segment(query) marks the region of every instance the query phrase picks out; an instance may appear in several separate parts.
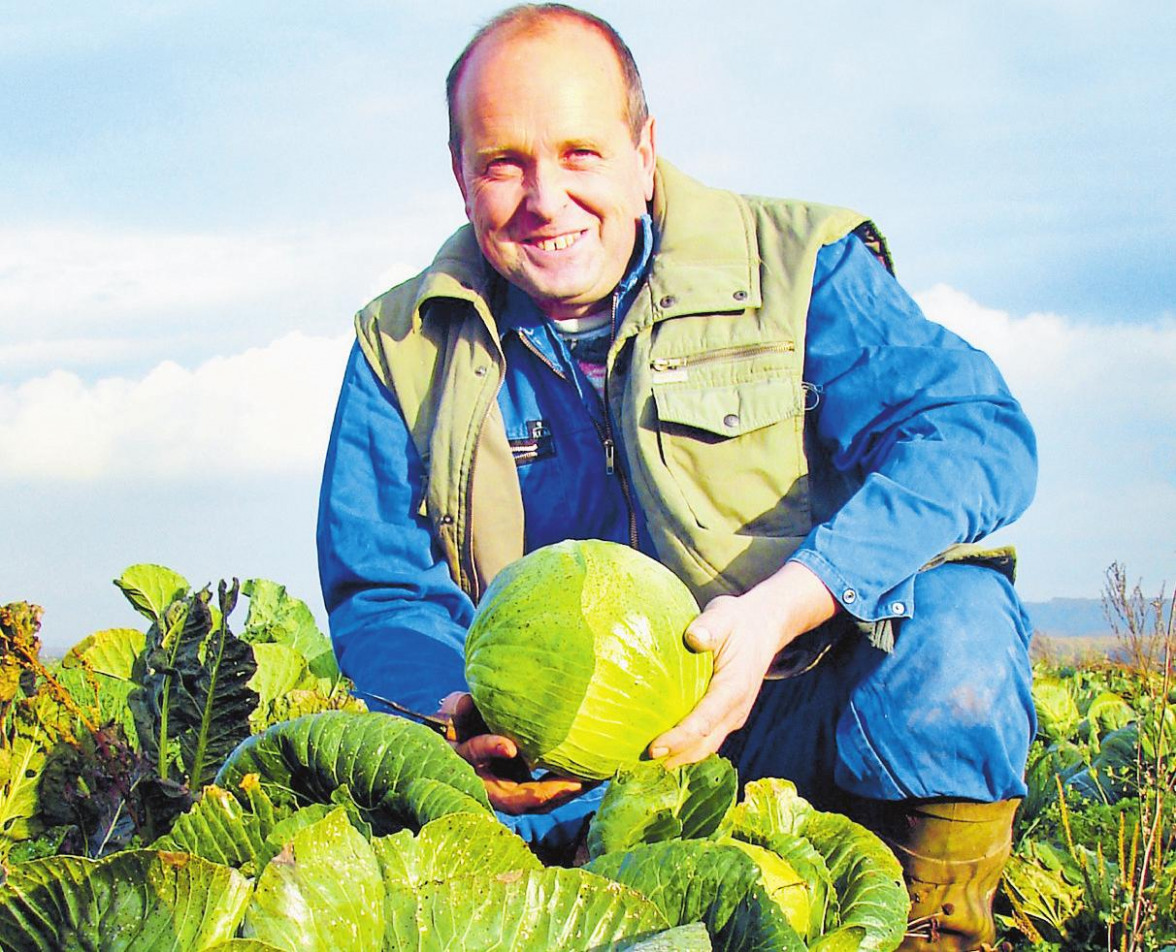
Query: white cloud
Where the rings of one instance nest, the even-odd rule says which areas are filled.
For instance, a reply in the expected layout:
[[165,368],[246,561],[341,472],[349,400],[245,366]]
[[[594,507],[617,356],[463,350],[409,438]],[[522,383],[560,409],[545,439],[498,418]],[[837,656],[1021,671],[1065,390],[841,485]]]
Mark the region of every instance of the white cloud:
[[151,478],[316,471],[321,465],[344,362],[353,335],[314,338],[295,331],[264,347],[209,360],[190,370],[172,361],[163,362],[139,379],[108,377],[89,384],[70,372],[58,370],[16,386],[0,386],[0,444],[6,451],[0,458],[0,478],[85,481],[128,476]]
[[1023,405],[1037,432],[1041,467],[1037,499],[1024,520],[1007,532],[1022,550],[1026,580],[1032,580],[1032,597],[1091,593],[1098,588],[1104,568],[1116,559],[1157,585],[1162,580],[1176,581],[1176,354],[1176,320],[1166,318],[1145,324],[1096,325],[1076,322],[1055,314],[1031,314],[1021,318],[983,307],[961,292],[941,284],[916,297],[927,314],[991,355]]
[[323,328],[345,325],[349,312],[415,270],[392,251],[406,240],[401,231],[370,224],[346,229],[313,229],[266,233],[189,233],[110,230],[79,226],[0,229],[0,368],[18,369],[20,360],[43,360],[56,350],[57,363],[39,369],[100,364],[87,343],[96,341],[171,340],[184,336],[215,342],[247,322],[268,341],[292,326]]

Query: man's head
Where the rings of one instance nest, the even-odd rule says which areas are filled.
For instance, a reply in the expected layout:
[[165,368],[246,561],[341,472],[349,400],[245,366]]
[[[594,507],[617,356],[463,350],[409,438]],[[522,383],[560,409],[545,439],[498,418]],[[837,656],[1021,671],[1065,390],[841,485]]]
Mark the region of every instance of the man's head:
[[581,316],[599,307],[622,277],[635,243],[635,223],[653,194],[654,132],[631,54],[611,28],[593,16],[559,5],[512,7],[477,34],[452,68],[448,81],[453,169],[482,252],[501,275],[527,293],[553,318]]

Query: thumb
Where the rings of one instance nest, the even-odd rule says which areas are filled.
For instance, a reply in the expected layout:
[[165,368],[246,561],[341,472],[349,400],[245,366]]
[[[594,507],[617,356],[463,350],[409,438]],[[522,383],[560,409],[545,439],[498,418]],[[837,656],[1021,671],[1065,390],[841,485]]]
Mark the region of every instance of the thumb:
[[687,627],[684,637],[686,645],[694,651],[713,651],[717,645],[717,638],[708,625],[697,620]]

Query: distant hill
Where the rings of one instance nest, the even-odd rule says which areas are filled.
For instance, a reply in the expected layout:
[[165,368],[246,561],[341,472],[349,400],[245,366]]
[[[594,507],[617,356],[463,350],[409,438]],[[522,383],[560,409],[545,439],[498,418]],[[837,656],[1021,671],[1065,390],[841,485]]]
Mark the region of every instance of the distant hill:
[[1025,606],[1032,620],[1035,633],[1052,638],[1112,636],[1113,632],[1104,613],[1101,599],[1089,598],[1055,598],[1045,602],[1026,602]]

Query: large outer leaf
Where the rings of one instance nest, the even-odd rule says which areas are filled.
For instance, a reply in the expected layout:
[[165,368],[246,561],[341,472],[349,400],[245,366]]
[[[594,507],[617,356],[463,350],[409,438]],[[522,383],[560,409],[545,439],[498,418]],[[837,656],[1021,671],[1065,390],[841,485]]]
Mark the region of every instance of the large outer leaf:
[[1106,733],[1119,729],[1137,720],[1139,716],[1133,707],[1117,693],[1105,691],[1097,695],[1087,707],[1085,720],[1090,734],[1090,739],[1096,743]]
[[0,931],[5,949],[14,952],[46,952],[59,949],[144,950],[200,950],[233,937],[251,894],[251,882],[235,871],[186,854],[145,851],[123,852],[97,862],[78,857],[58,856],[13,866],[7,884],[0,888]]
[[46,760],[46,750],[33,738],[17,735],[6,748],[0,748],[0,860],[4,859],[13,843],[25,840],[39,832],[40,825],[37,819],[39,812],[38,781]]
[[1059,741],[1047,747],[1038,739],[1031,747],[1026,772],[1027,795],[1021,806],[1021,818],[1023,823],[1028,823],[1035,819],[1046,806],[1057,800],[1057,778],[1068,776],[1083,768],[1086,754],[1085,749],[1068,741]]
[[[132,748],[138,746],[137,727],[133,713],[129,706],[129,699],[135,687],[134,682],[87,671],[80,667],[61,667],[55,673],[56,680],[94,723],[102,725],[114,723],[119,725]],[[57,716],[67,716],[63,708]]]
[[793,783],[777,779],[764,779],[746,784],[744,802],[731,811],[732,835],[772,848],[775,837],[804,837],[824,859],[839,901],[828,908],[837,920],[825,922],[830,934],[846,929],[864,929],[860,949],[881,952],[897,948],[905,931],[909,902],[900,867],[892,852],[872,832],[841,815],[817,811],[796,793]]
[[173,602],[184,597],[190,589],[189,583],[182,576],[163,566],[150,564],[137,564],[128,567],[114,583],[138,611],[154,623],[162,625],[164,613]]
[[1139,755],[1140,735],[1138,725],[1133,723],[1111,732],[1101,739],[1098,751],[1087,764],[1078,764],[1065,771],[1061,776],[1068,793],[1073,792],[1104,803],[1114,803],[1137,792],[1137,759]]
[[259,695],[258,705],[251,716],[251,726],[256,733],[280,719],[272,713],[276,710],[285,707],[285,700],[292,691],[318,687],[309,672],[305,658],[295,649],[286,645],[271,643],[252,643],[251,647],[257,667],[248,685]]
[[718,834],[724,818],[735,802],[739,780],[732,765],[715,754],[699,762],[669,770],[659,762],[638,763],[619,769],[590,824],[587,841],[589,855],[594,858],[606,853],[627,850],[639,844],[677,839],[704,838]]
[[1081,715],[1075,695],[1075,688],[1070,680],[1051,676],[1034,678],[1032,692],[1037,718],[1039,735],[1053,742],[1069,739],[1081,721]]
[[499,874],[543,868],[538,860],[519,837],[504,827],[492,815],[464,813],[450,815],[427,823],[417,836],[406,830],[372,840],[387,889],[385,911],[387,926],[386,946],[393,948],[415,948],[419,942],[417,917],[419,890],[426,885],[444,882],[457,877],[476,877],[480,882]]
[[461,949],[482,952],[572,952],[630,948],[631,944],[667,929],[668,923],[653,903],[635,891],[581,869],[550,868],[490,877],[459,878],[401,893],[411,898],[399,908],[397,923],[390,923],[385,948],[429,952],[454,952]]
[[490,815],[463,813],[449,815],[427,823],[415,837],[408,829],[374,839],[372,843],[386,882],[417,888],[429,883],[442,882],[456,877],[476,875],[489,876],[520,870],[538,870],[543,866],[523,840]]
[[1068,923],[1081,912],[1083,905],[1083,890],[1080,877],[1073,877],[1079,881],[1071,882],[1067,876],[1066,864],[1051,845],[1026,839],[1020,843],[1006,865],[1001,887],[1016,914],[1044,934],[1044,938],[1055,941],[1066,936]]
[[838,814],[814,812],[805,825],[804,835],[824,858],[833,878],[840,905],[840,922],[834,934],[844,929],[864,929],[860,949],[884,952],[899,948],[905,929],[910,904],[900,867],[892,852],[869,830]]
[[219,592],[221,607],[220,619],[211,625],[202,643],[186,641],[176,656],[180,680],[177,708],[180,744],[189,785],[193,790],[211,782],[220,765],[239,743],[250,735],[249,718],[257,704],[258,695],[247,685],[257,669],[251,647],[228,630],[227,618],[236,600],[236,589],[228,591],[222,582]]
[[155,849],[187,852],[220,864],[240,869],[244,867],[248,873],[256,872],[266,854],[265,839],[272,827],[271,818],[246,809],[229,791],[210,785],[204,791],[202,798],[188,812],[177,819],[169,834],[151,844]]
[[221,611],[213,615],[207,589],[165,609],[163,625],[152,625],[147,634],[147,649],[137,673],[138,686],[128,701],[135,713],[137,733],[150,760],[158,764],[159,777],[173,780],[168,764],[172,741],[178,742],[182,767],[182,779],[192,791],[211,781],[220,763],[250,733],[248,720],[257,702],[257,694],[247,685],[256,668],[250,646],[236,638],[228,629],[227,617],[237,596],[222,583],[220,589]]
[[318,678],[326,679],[331,685],[338,681],[340,674],[329,638],[318,629],[310,610],[304,602],[288,594],[286,587],[265,579],[251,579],[243,583],[242,591],[249,599],[249,610],[241,637],[250,643],[274,643],[293,648],[304,659],[311,674]]
[[303,803],[329,803],[334,790],[346,783],[355,801],[370,811],[378,833],[409,827],[415,829],[444,812],[491,811],[484,786],[469,764],[460,758],[438,734],[404,719],[380,713],[327,712],[281,723],[243,742],[227,760],[216,777],[217,785],[233,790],[249,774],[258,774],[262,784],[289,790]]
[[101,675],[126,680],[132,679],[135,662],[145,648],[146,638],[141,630],[130,628],[116,628],[94,632],[72,647],[62,660],[62,666],[66,668],[80,666]]
[[716,949],[749,951],[804,950],[804,943],[788,923],[779,907],[767,895],[762,888],[760,867],[743,852],[735,847],[702,840],[645,844],[623,853],[610,853],[592,860],[585,868],[631,887],[652,900],[672,925],[704,921]]
[[341,807],[295,835],[290,844],[266,866],[259,879],[242,928],[243,937],[255,938],[291,952],[334,952],[341,949],[381,949],[385,930],[384,913],[384,885],[375,855],[367,840],[352,827]]

